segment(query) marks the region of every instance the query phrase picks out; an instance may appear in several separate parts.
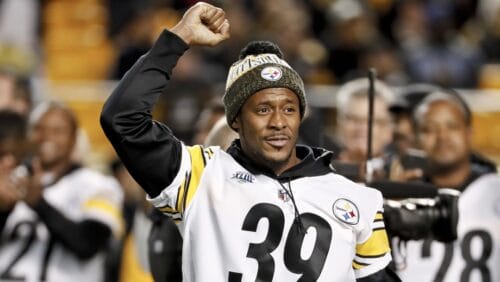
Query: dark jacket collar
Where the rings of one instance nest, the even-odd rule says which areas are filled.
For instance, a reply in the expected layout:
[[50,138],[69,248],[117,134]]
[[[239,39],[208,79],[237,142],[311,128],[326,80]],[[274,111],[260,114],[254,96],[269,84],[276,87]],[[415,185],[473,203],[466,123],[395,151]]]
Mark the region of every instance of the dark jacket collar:
[[[457,189],[462,192],[473,182],[483,175],[491,173],[496,173],[497,171],[496,167],[493,162],[489,160],[481,155],[477,153],[472,153],[470,156],[470,160],[471,168],[468,176],[462,184],[457,187],[447,187],[449,188],[453,188]],[[430,176],[424,176],[424,180],[431,183]]]
[[245,155],[241,147],[240,140],[236,139],[226,151],[241,165],[250,172],[254,174],[262,174],[279,180],[282,179],[294,179],[302,177],[323,175],[333,171],[330,167],[330,163],[333,153],[321,148],[314,148],[303,145],[296,145],[296,153],[301,162],[287,170],[279,176],[278,176],[268,168],[260,165],[256,163]]

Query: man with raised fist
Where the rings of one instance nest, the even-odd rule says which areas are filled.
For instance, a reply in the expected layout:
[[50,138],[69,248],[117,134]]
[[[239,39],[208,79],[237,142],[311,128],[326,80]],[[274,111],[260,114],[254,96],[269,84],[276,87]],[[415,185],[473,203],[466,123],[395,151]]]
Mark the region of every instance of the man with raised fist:
[[178,222],[178,227],[183,237],[182,263],[183,281],[355,281],[398,281],[398,277],[386,269],[391,259],[389,246],[382,216],[382,197],[379,192],[356,184],[337,174],[330,167],[331,152],[296,144],[299,127],[306,108],[306,97],[302,79],[283,58],[278,46],[268,41],[251,42],[241,52],[239,59],[230,67],[223,99],[227,123],[240,135],[226,151],[216,147],[188,146],[176,138],[167,126],[151,119],[152,108],[168,83],[173,68],[180,56],[190,47],[196,45],[215,46],[229,37],[229,24],[222,9],[203,3],[198,3],[187,11],[178,24],[169,31],[164,31],[151,50],[136,63],[122,80],[104,106],[101,118],[102,127],[122,160],[133,176],[146,191],[152,204]]

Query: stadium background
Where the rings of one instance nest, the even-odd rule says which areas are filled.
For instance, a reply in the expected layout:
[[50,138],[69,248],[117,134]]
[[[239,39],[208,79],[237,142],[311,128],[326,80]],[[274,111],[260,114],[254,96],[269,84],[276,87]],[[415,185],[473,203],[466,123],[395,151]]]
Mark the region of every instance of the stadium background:
[[[203,101],[222,95],[226,67],[237,57],[237,53],[248,40],[259,38],[275,40],[281,46],[287,59],[303,76],[308,87],[310,106],[334,109],[335,87],[351,77],[363,75],[368,67],[376,66],[380,77],[398,88],[413,82],[435,83],[459,89],[473,109],[474,147],[500,164],[500,50],[500,3],[496,0],[453,0],[417,1],[377,0],[358,1],[348,0],[321,0],[227,1],[207,1],[225,8],[232,25],[232,38],[221,46],[211,49],[192,48],[190,55],[179,62],[179,84],[171,92],[181,89],[183,85],[201,85],[192,92],[202,91]],[[0,22],[0,66],[31,77],[35,101],[51,98],[64,100],[76,111],[88,141],[86,159],[91,165],[102,168],[114,155],[99,126],[98,118],[103,103],[126,68],[129,59],[142,50],[146,50],[165,26],[169,27],[178,20],[184,9],[197,1],[186,1],[52,0],[37,1],[23,0],[3,0],[0,12],[5,15]],[[204,104],[186,102],[183,111],[189,111],[185,123],[192,126]],[[159,106],[155,115],[162,120],[169,120],[169,106]],[[169,94],[165,100],[182,98],[183,92]],[[440,54],[442,65],[430,64],[437,59],[427,54]],[[17,40],[24,33],[30,40]],[[436,72],[446,76],[424,75]]]

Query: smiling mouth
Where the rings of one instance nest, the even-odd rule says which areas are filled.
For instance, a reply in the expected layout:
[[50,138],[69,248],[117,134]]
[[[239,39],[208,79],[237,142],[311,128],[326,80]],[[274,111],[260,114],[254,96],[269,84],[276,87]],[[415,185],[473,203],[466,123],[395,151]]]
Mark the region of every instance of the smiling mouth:
[[274,136],[265,138],[266,143],[270,144],[273,147],[277,148],[281,148],[285,146],[290,140],[291,139],[287,136],[282,135],[278,136]]

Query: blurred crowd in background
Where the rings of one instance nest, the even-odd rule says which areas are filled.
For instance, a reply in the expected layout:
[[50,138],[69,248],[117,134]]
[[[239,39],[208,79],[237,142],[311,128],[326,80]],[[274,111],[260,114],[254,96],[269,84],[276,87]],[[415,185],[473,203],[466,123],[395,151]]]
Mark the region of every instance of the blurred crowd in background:
[[[483,87],[490,83],[484,75],[486,65],[499,62],[500,58],[497,46],[499,41],[500,10],[498,2],[485,0],[439,1],[393,1],[389,0],[355,1],[342,0],[330,1],[303,1],[280,0],[276,1],[214,1],[218,5],[225,8],[232,23],[231,27],[232,39],[214,50],[192,52],[189,65],[195,64],[195,69],[187,67],[185,75],[209,81],[224,81],[227,69],[245,42],[254,39],[270,39],[282,46],[285,56],[304,77],[306,84],[337,84],[364,74],[369,67],[375,67],[379,73],[379,77],[393,85],[405,85],[411,82],[433,83],[448,87],[467,88]],[[171,16],[179,15],[173,11],[181,11],[197,1],[110,1],[109,31],[118,46],[118,58],[111,78],[120,78],[134,59],[148,49],[155,34],[150,34],[154,29],[153,14],[162,9]]]
[[[493,0],[428,0],[369,0],[363,1],[329,0],[298,1],[294,0],[258,1],[209,1],[225,9],[231,22],[231,40],[213,49],[192,48],[176,67],[175,80],[158,110],[158,118],[168,122],[183,140],[199,142],[193,126],[199,118],[202,110],[219,102],[228,68],[241,48],[251,39],[269,39],[281,46],[287,60],[303,77],[306,85],[339,85],[351,79],[365,76],[368,68],[375,67],[379,78],[392,86],[403,87],[411,83],[427,83],[462,89],[500,88],[500,53],[498,47],[500,40],[500,2]],[[77,0],[2,0],[0,9],[0,86],[4,84],[2,92],[12,91],[34,103],[55,95],[51,88],[43,87],[47,82],[52,86],[77,81],[92,83],[119,80],[137,58],[146,52],[163,29],[170,27],[178,20],[184,10],[197,1],[184,0]],[[68,101],[77,96],[90,96],[85,87],[71,86],[57,96]],[[98,90],[100,101],[104,99],[111,89]],[[0,107],[5,107],[8,94],[0,96]],[[83,122],[88,131],[95,120]],[[91,137],[91,142],[104,143],[104,139]],[[90,106],[97,113],[100,104]]]

